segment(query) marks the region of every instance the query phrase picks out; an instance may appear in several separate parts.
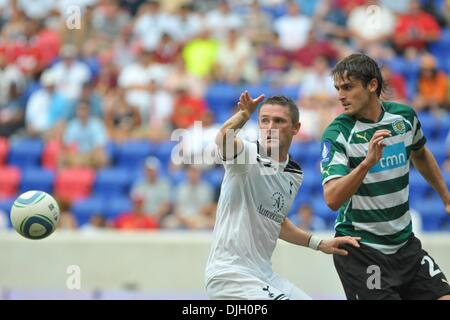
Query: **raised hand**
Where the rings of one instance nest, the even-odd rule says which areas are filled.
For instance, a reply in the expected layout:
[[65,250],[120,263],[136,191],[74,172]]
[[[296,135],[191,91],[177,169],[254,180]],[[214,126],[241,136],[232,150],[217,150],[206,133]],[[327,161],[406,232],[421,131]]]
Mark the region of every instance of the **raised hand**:
[[368,166],[371,167],[375,165],[381,158],[382,156],[384,146],[385,148],[385,144],[383,141],[384,138],[391,136],[391,132],[388,130],[382,129],[384,130],[377,130],[374,134],[369,143],[368,152],[365,160]]
[[258,104],[262,102],[264,98],[264,95],[261,95],[255,99],[251,98],[247,90],[240,95],[240,98],[238,104],[239,109],[247,113],[249,117],[251,116],[256,109],[258,105]]

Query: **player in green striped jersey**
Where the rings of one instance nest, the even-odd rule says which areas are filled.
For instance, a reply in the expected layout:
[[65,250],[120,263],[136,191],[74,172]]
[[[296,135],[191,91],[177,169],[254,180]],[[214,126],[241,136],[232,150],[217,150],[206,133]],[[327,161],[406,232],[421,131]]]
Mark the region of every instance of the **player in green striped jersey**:
[[332,210],[339,210],[335,226],[337,236],[361,236],[361,248],[348,248],[349,256],[334,256],[334,262],[348,299],[450,299],[450,287],[445,277],[433,260],[422,248],[420,241],[413,235],[409,205],[409,175],[410,159],[418,170],[439,194],[448,212],[450,211],[450,194],[433,155],[425,146],[426,140],[416,113],[408,106],[392,102],[381,101],[380,97],[385,85],[379,68],[374,60],[363,54],[352,54],[339,62],[331,72],[344,112],[333,121],[323,133],[321,169],[324,197],[327,204]]

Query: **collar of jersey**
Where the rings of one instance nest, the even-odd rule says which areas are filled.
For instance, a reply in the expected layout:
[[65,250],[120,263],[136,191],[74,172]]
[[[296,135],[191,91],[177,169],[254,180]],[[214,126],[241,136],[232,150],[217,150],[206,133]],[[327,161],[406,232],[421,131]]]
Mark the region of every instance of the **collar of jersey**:
[[380,122],[383,118],[385,113],[385,108],[383,104],[383,102],[381,102],[380,105],[382,110],[378,120],[375,122],[369,119],[364,118],[360,118],[356,119],[358,121],[366,123],[376,123]]
[[261,149],[265,151],[261,144],[259,140],[256,141],[257,147],[257,152],[260,157],[267,161],[270,161],[269,165],[275,167],[280,167],[285,168],[289,162],[290,160],[290,156],[288,153],[286,161],[280,162],[279,162],[272,158],[266,155],[265,152],[262,155],[260,152]]

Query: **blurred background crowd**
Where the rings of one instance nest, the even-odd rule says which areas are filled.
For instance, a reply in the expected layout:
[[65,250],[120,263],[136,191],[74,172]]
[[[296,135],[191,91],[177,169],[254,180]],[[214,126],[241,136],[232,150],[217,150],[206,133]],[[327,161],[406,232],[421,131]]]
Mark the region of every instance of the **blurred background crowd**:
[[[335,216],[326,206],[322,198],[318,163],[322,130],[341,112],[329,70],[340,59],[356,51],[365,52],[377,60],[389,85],[388,94],[382,98],[410,104],[416,110],[428,140],[428,146],[435,155],[450,185],[449,137],[450,119],[450,0],[400,0],[238,0],[178,0],[165,1],[125,0],[0,0],[0,213],[0,225],[9,229],[8,213],[14,198],[21,192],[32,189],[44,190],[56,195],[63,211],[61,229],[95,230],[101,228],[136,229],[212,229],[223,171],[221,166],[200,161],[191,165],[173,163],[171,153],[179,147],[185,163],[210,151],[214,136],[221,124],[232,115],[241,91],[247,89],[253,95],[288,95],[298,103],[302,127],[291,148],[291,155],[304,168],[305,180],[289,216],[297,225],[310,230],[332,229]],[[426,231],[450,230],[450,220],[445,214],[441,202],[414,169],[410,177],[411,204],[420,228]],[[240,134],[251,140],[257,139],[257,123],[254,117]],[[172,133],[183,128],[184,138],[180,145]]]

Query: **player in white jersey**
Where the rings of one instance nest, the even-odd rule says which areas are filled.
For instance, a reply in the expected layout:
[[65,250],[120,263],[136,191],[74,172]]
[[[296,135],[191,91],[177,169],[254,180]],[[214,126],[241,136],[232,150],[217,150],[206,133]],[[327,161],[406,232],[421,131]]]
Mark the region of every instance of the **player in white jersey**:
[[260,140],[254,143],[244,141],[236,136],[238,130],[247,122],[258,106],[264,100],[264,95],[252,100],[247,91],[241,95],[238,105],[240,110],[226,122],[217,135],[216,141],[225,169],[217,212],[213,243],[207,264],[205,277],[207,294],[212,299],[271,299],[275,300],[294,299],[311,299],[308,295],[287,280],[282,278],[272,270],[271,259],[278,238],[298,245],[312,248],[330,254],[346,255],[348,251],[338,248],[343,244],[349,244],[359,248],[358,238],[350,237],[341,237],[323,240],[298,228],[288,220],[287,214],[303,180],[303,173],[299,165],[289,158],[288,152],[293,137],[300,129],[298,109],[292,100],[283,96],[275,96],[265,100],[259,111],[258,121],[261,132]]

